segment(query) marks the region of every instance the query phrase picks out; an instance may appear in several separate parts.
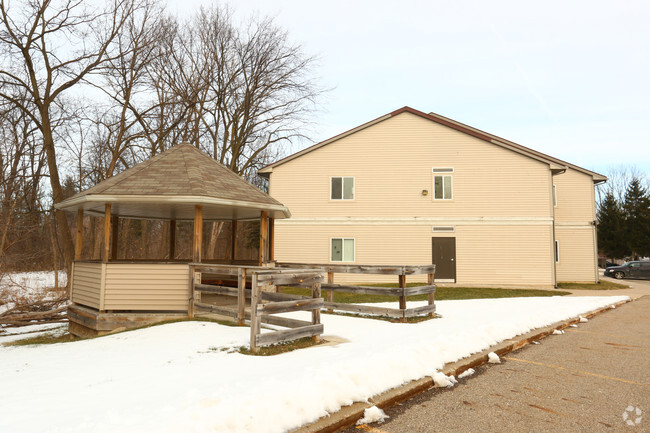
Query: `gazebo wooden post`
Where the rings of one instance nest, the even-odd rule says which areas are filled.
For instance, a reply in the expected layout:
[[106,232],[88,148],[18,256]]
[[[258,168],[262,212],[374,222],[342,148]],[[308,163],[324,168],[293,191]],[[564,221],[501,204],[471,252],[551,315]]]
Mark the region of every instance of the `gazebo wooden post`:
[[201,262],[202,237],[203,215],[203,207],[200,205],[195,205],[194,225],[193,248],[193,262],[197,263]]
[[232,220],[231,246],[231,264],[233,264],[236,259],[237,253],[237,236],[238,224],[237,220]]
[[80,260],[82,255],[83,225],[83,220],[84,212],[83,208],[77,209],[76,222],[76,231],[75,254],[75,260]]
[[258,265],[262,266],[263,263],[266,256],[266,251],[268,236],[268,211],[262,211],[260,221],[260,231],[259,254]]
[[274,231],[274,218],[269,218],[269,258],[268,256],[269,261],[274,261]]
[[118,247],[119,225],[119,218],[117,214],[111,217],[112,228],[111,231],[111,260],[116,260],[117,258]]
[[108,262],[110,250],[111,218],[111,204],[106,202],[105,206],[104,227],[104,247],[103,262]]
[[169,223],[169,259],[170,261],[174,259],[175,257],[176,235],[176,220],[170,220]]

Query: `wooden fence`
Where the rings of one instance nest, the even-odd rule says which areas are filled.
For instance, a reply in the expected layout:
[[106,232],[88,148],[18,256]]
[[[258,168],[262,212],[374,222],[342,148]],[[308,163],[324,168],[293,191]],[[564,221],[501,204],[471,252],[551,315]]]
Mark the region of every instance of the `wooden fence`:
[[[250,319],[250,347],[253,352],[257,352],[261,346],[308,337],[318,340],[323,332],[323,326],[320,322],[320,311],[324,304],[321,294],[321,286],[325,272],[319,269],[295,269],[260,267],[254,266],[242,267],[227,265],[196,264],[191,264],[190,282],[191,298],[189,316],[193,317],[195,308],[199,311],[215,313],[235,319],[239,325],[244,325],[246,319]],[[297,285],[309,285],[312,290],[312,297],[307,297],[278,293],[274,289],[280,285]],[[202,293],[207,293],[238,298],[236,306],[228,305],[215,305],[201,302]],[[311,321],[299,320],[276,316],[278,314],[295,311],[311,311]],[[261,333],[261,323],[288,328],[271,332]],[[246,309],[248,298],[250,309]],[[232,285],[236,280],[236,288]]]
[[[327,283],[321,284],[321,289],[327,291],[327,301],[323,304],[329,311],[336,310],[398,318],[404,322],[410,317],[424,315],[435,316],[435,288],[434,282],[435,265],[405,266],[357,265],[308,264],[294,263],[276,263],[279,268],[302,269],[320,269],[327,272],[328,278]],[[334,273],[394,275],[398,276],[398,288],[334,284]],[[333,295],[334,291],[349,292],[374,295],[389,295],[398,297],[399,308],[388,308],[346,303],[334,303]],[[421,307],[407,308],[406,301],[407,296],[428,294],[428,304]],[[427,284],[415,287],[407,287],[406,280],[407,275],[421,275],[428,274]],[[292,286],[304,287],[304,284],[292,284]]]

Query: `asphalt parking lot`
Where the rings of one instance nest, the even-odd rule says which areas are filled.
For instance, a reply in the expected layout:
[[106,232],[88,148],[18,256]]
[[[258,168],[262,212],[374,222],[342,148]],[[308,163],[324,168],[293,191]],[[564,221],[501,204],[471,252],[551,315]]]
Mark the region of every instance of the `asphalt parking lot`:
[[391,417],[386,423],[357,426],[343,430],[349,432],[367,431],[376,433],[449,432],[499,432],[504,431],[569,432],[622,431],[650,431],[650,296],[644,296],[634,301],[596,316],[575,328],[567,328],[564,335],[552,335],[541,340],[539,345],[530,345],[504,356],[501,364],[489,364],[479,367],[474,375],[462,380],[453,388],[433,388],[385,411]]

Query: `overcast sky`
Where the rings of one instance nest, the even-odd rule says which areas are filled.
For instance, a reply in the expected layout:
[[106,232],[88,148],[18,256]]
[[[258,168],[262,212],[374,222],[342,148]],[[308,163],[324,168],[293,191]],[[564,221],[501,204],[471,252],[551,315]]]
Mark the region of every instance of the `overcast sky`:
[[[238,0],[229,3],[241,18],[252,13],[275,17],[276,22],[288,31],[292,42],[302,45],[306,53],[320,57],[318,72],[322,86],[333,89],[322,100],[311,138],[320,141],[404,106],[443,115],[592,170],[603,172],[613,165],[630,164],[650,174],[650,2],[646,1],[497,1],[378,1]],[[168,0],[171,11],[184,15],[213,2],[205,0]]]

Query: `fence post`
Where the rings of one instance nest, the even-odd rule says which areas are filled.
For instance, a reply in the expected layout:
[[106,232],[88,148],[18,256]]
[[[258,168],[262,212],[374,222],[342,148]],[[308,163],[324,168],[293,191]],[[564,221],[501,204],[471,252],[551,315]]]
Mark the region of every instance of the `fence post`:
[[256,337],[260,332],[260,319],[257,313],[257,307],[260,297],[260,289],[257,282],[257,274],[255,271],[252,275],[252,284],[251,288],[252,292],[251,301],[251,317],[250,324],[251,328],[250,339],[250,350],[254,353],[259,353],[259,348],[256,344]]
[[[332,290],[327,290],[327,302],[331,303],[334,302],[334,291]],[[334,273],[332,272],[328,272],[327,276],[327,280],[328,284],[333,284],[334,280]],[[328,309],[327,312],[329,313],[333,313],[333,309]]]
[[[405,293],[406,283],[406,274],[405,276],[402,270],[402,274],[398,275],[399,281],[399,285],[402,290],[401,294],[399,297],[399,309],[402,310],[402,315],[406,309],[406,297],[404,293]],[[407,321],[403,314],[402,317],[401,322],[405,323]]]
[[237,321],[239,326],[244,326],[245,322],[245,317],[246,291],[245,293],[246,285],[246,269],[241,266],[238,270],[238,290],[237,303],[238,307],[237,316]]
[[[428,294],[428,305],[434,305],[435,297],[435,293],[432,292]],[[427,275],[427,281],[428,285],[433,285],[434,281],[434,275],[435,274],[431,273]],[[434,317],[436,313],[432,312],[430,314],[429,312],[429,317]]]
[[[321,297],[321,283],[317,282],[312,284],[312,298],[316,299]],[[320,316],[321,314],[320,309],[313,309],[312,312],[312,325],[320,324]],[[316,335],[311,338],[316,344],[321,340],[319,335]]]

